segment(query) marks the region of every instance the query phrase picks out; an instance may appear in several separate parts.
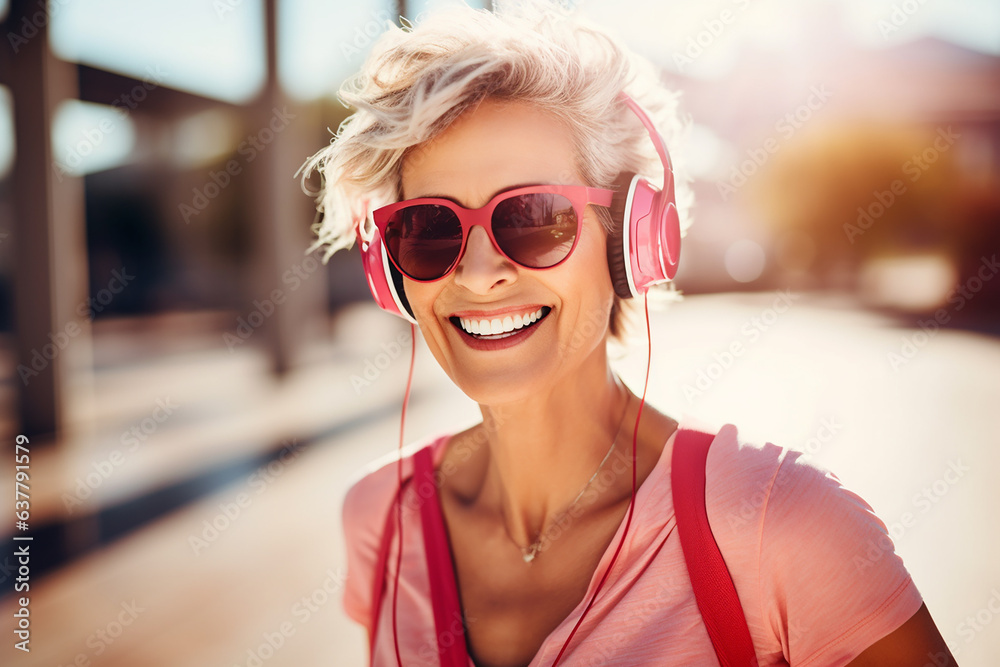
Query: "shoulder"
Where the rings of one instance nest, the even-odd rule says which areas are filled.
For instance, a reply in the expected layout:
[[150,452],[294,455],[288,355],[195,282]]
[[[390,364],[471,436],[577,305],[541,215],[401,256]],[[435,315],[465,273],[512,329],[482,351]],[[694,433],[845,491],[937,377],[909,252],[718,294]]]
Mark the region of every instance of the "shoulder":
[[772,632],[771,638],[793,665],[801,663],[844,664],[907,620],[923,602],[883,523],[863,497],[845,487],[835,474],[810,460],[802,452],[766,442],[759,444],[742,440],[733,424],[721,427],[708,455],[706,495],[710,524],[732,575],[747,613]]
[[880,532],[886,528],[865,499],[843,485],[835,473],[813,461],[801,451],[767,442],[759,443],[743,440],[734,425],[726,424],[718,431],[711,448],[706,468],[707,481],[706,498],[710,512],[714,509],[713,528],[721,518],[725,529],[736,532],[746,532],[757,539],[759,549],[801,540],[808,536],[814,538],[845,531],[860,535],[864,530]]
[[728,424],[720,428],[713,442],[706,466],[706,501],[713,530],[746,546],[753,544],[761,557],[778,556],[785,549],[801,548],[803,542],[822,543],[831,548],[823,555],[826,560],[841,558],[853,569],[861,566],[858,549],[867,549],[869,539],[874,540],[885,551],[895,551],[890,539],[879,537],[887,532],[885,525],[864,498],[844,485],[835,473],[813,461],[799,450],[769,443],[748,442],[740,437],[735,426]]
[[[810,461],[799,451],[765,441],[761,443],[747,440],[741,437],[735,425],[726,424],[717,430],[706,463],[706,499],[713,525],[722,519],[730,530],[738,530],[760,522],[768,511],[774,512],[778,505],[794,504],[805,501],[814,502],[842,487],[834,474]],[[713,511],[723,515],[712,516]]]
[[736,425],[726,424],[718,429],[711,446],[706,464],[707,499],[719,505],[736,503],[745,508],[748,503],[752,506],[761,506],[776,477],[777,472],[789,457],[795,458],[791,450],[767,442],[759,443],[745,440],[739,434]]

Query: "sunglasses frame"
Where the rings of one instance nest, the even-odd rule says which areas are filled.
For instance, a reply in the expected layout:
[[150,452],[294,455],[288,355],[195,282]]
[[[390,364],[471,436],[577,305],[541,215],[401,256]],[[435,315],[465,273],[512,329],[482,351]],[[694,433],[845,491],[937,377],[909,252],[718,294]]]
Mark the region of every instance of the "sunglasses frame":
[[[581,185],[547,185],[543,184],[518,187],[499,192],[484,206],[474,209],[465,208],[451,199],[435,197],[425,197],[405,200],[377,208],[372,213],[372,219],[380,237],[386,255],[395,267],[406,277],[416,282],[429,283],[441,280],[452,274],[464,255],[472,228],[476,226],[483,227],[496,251],[509,261],[521,268],[533,270],[547,270],[560,265],[572,255],[580,238],[586,206],[590,204],[610,206],[615,191]],[[522,195],[539,193],[560,195],[568,199],[576,212],[577,228],[572,245],[564,258],[550,266],[537,268],[526,266],[512,258],[499,246],[492,229],[492,216],[497,206],[505,200]],[[402,269],[389,251],[385,233],[391,217],[400,210],[417,205],[435,205],[447,207],[455,214],[462,228],[462,241],[457,256],[440,277],[428,279],[415,278]]]

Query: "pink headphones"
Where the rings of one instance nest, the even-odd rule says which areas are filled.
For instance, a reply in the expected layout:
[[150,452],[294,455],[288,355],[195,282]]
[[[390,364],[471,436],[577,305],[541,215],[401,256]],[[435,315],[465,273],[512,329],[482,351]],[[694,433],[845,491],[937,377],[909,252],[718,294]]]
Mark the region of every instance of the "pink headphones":
[[[638,117],[649,133],[664,168],[663,189],[658,189],[647,180],[633,173],[622,173],[616,182],[616,192],[610,207],[614,228],[607,238],[608,267],[616,294],[623,298],[635,297],[645,293],[651,285],[673,279],[678,266],[681,239],[679,218],[676,208],[673,170],[667,150],[662,138],[647,115],[631,97],[621,92],[620,97]],[[370,290],[377,304],[384,310],[416,324],[403,289],[403,277],[392,264],[370,218],[370,214],[357,230],[364,269]]]

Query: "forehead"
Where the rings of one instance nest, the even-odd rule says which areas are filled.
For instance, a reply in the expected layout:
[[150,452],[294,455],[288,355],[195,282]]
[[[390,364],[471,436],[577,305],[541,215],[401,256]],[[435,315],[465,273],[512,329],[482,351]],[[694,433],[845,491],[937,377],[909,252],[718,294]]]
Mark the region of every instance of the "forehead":
[[535,106],[524,102],[484,100],[479,106],[465,113],[438,136],[417,147],[404,159],[402,167],[402,193],[404,199],[431,196],[449,197],[470,208],[482,206],[498,192],[516,185],[534,183],[584,184],[576,169],[576,155],[572,133],[564,123]]

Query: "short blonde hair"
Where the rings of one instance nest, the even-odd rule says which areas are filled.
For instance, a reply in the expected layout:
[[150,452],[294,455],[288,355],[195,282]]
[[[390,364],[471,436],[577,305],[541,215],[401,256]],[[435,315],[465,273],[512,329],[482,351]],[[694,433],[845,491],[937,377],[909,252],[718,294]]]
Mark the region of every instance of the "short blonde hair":
[[[646,111],[670,148],[684,126],[677,114],[678,94],[663,88],[652,66],[617,43],[612,36],[559,6],[543,0],[498,6],[493,12],[456,5],[432,11],[414,25],[401,18],[404,27],[391,26],[375,43],[362,69],[342,86],[339,97],[356,111],[341,124],[330,144],[308,159],[300,170],[305,191],[317,197],[317,209],[324,215],[312,228],[317,237],[309,251],[325,246],[324,263],[335,251],[353,246],[358,224],[375,208],[401,199],[401,169],[404,159],[445,130],[457,117],[486,98],[509,99],[532,103],[563,121],[571,131],[577,151],[577,171],[590,186],[610,188],[622,172],[636,172],[656,183],[662,182],[662,166],[643,125],[618,97],[624,90]],[[673,159],[678,207],[684,229],[692,196]],[[321,175],[321,190],[311,192],[305,182],[315,170]],[[618,299],[610,322],[612,334],[618,335]],[[611,221],[605,210],[600,217],[606,226]]]

